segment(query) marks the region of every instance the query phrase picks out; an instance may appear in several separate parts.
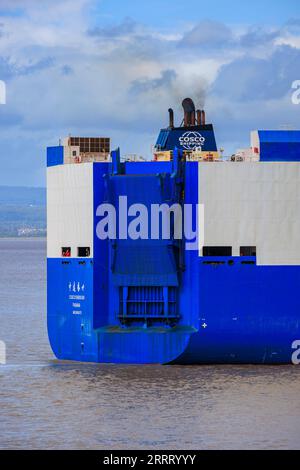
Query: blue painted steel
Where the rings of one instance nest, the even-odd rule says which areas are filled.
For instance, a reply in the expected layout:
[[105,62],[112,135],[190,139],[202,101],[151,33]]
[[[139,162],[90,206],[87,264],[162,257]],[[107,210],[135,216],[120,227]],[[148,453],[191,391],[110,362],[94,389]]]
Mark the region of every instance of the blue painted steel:
[[[161,130],[156,143],[156,147],[162,150],[172,150],[176,148],[183,150],[191,150],[201,146],[203,151],[217,151],[217,147],[214,132],[212,125],[207,125],[205,126],[196,126],[189,128],[182,127],[178,128],[170,129],[163,129]],[[199,134],[204,140],[201,144],[199,140],[197,140],[193,143],[192,139],[199,139]],[[189,139],[187,142],[181,141],[185,138]]]
[[173,252],[166,243],[159,245],[155,243],[150,244],[118,243],[114,246],[113,258],[112,279],[113,284],[117,286],[162,286],[166,285],[171,286],[178,286],[177,269],[175,258]]
[[109,275],[110,271],[109,266],[109,240],[99,240],[96,232],[98,219],[96,215],[97,209],[100,204],[108,201],[108,191],[106,175],[111,171],[111,165],[107,163],[101,163],[97,164],[94,164],[93,179],[94,213],[94,232],[93,236],[94,240],[94,278],[95,280],[93,288],[93,322],[94,328],[100,328],[110,324],[109,299],[109,292],[110,288],[109,283]]
[[48,333],[51,346],[57,358],[82,361],[98,362],[97,344],[98,344],[97,332],[94,328],[93,321],[93,260],[85,258],[69,259],[69,260],[49,258],[47,262],[47,278],[48,289],[47,298],[48,320]]
[[121,163],[120,154],[120,150],[118,147],[117,149],[111,152],[112,168],[112,173],[116,175],[120,173],[121,171]]
[[300,144],[300,131],[298,130],[258,130],[260,141],[266,143],[296,143]]
[[157,146],[163,149],[165,148],[167,141],[168,138],[170,133],[170,130],[161,130],[158,137],[156,144],[156,146]]
[[[85,361],[130,363],[290,363],[293,352],[292,343],[300,338],[300,299],[297,294],[300,286],[300,266],[257,266],[254,257],[199,257],[198,251],[184,251],[182,259],[177,256],[177,268],[183,264],[185,269],[177,269],[178,285],[173,286],[165,275],[163,266],[155,258],[155,264],[161,268],[162,278],[157,280],[157,286],[151,285],[148,279],[143,279],[143,285],[129,280],[138,268],[130,254],[130,248],[134,251],[138,245],[130,244],[119,245],[122,262],[114,266],[114,249],[107,240],[100,240],[97,236],[97,224],[100,218],[95,215],[94,226],[94,259],[48,259],[48,328],[51,345],[57,358]],[[137,202],[145,203],[160,202],[173,193],[171,174],[177,174],[177,182],[183,177],[185,184],[185,203],[198,203],[198,165],[195,161],[186,163],[182,174],[175,171],[172,162],[154,162],[150,163],[127,163],[122,165],[123,175],[112,175],[112,165],[107,163],[94,163],[94,214],[102,201],[113,202],[118,195],[125,194],[128,198],[128,205]],[[113,283],[117,265],[120,270],[126,269],[123,282]],[[152,257],[156,245],[149,244],[149,252]],[[167,174],[163,181],[156,173]],[[164,192],[160,182],[164,181]],[[165,247],[158,241],[157,246]]]
[[188,346],[182,356],[177,359],[177,363],[289,363],[293,352],[292,344],[300,335],[300,298],[295,293],[299,291],[300,281],[300,266],[256,266],[256,264],[245,264],[255,258],[227,258],[222,260],[224,264],[214,265],[205,263],[212,258],[199,259],[198,267],[200,288],[197,303],[199,315],[198,334],[192,335]]
[[[140,239],[134,240],[127,238],[128,239],[116,240],[112,245],[111,257],[112,267],[112,277],[111,282],[116,285],[125,286],[133,285],[137,286],[146,285],[156,286],[165,285],[178,285],[177,274],[177,270],[173,254],[170,248],[170,240],[164,240]],[[138,179],[135,175],[130,175],[112,176],[109,180],[110,195],[109,200],[117,210],[117,213],[122,213],[122,209],[119,208],[119,198],[123,196],[127,196],[127,205],[128,207],[136,203],[142,204],[147,207],[149,216],[148,225],[150,229],[151,204],[172,203],[171,184],[170,176],[166,177],[157,174],[139,175]],[[133,217],[128,217],[128,223],[129,225]],[[120,226],[117,222],[117,232]]]
[[64,147],[62,146],[55,146],[53,147],[48,147],[47,150],[47,167],[59,165],[63,164],[64,160]]
[[125,169],[125,173],[128,175],[150,174],[167,173],[171,173],[173,167],[172,162],[168,161],[157,161],[159,162],[153,161],[149,162],[126,162],[124,165]]
[[258,131],[260,143],[260,160],[263,161],[300,161],[300,131],[292,131],[282,130],[272,131]]

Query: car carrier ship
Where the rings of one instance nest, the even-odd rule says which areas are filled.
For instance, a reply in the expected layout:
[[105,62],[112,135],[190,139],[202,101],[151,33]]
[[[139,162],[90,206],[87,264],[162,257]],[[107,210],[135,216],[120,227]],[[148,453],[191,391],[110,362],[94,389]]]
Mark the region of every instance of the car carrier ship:
[[[187,98],[183,101],[184,115],[181,125],[175,126],[173,110],[169,109],[169,126],[160,131],[151,161],[144,161],[140,158],[121,158],[119,149],[111,151],[109,137],[67,137],[59,146],[47,148],[47,299],[49,339],[54,353],[58,359],[106,363],[152,363],[175,364],[242,363],[271,364],[300,363],[300,131],[286,130],[260,130],[251,132],[251,147],[225,159],[217,148],[213,125],[207,124],[204,111],[195,109],[193,101]],[[153,205],[170,208],[190,206],[196,214],[196,247],[189,249],[186,236],[176,237],[177,212],[170,219],[169,237],[165,237],[159,230],[155,237],[136,236],[120,233],[120,218],[113,219],[105,239],[98,231],[106,208],[115,206],[116,214],[123,217],[125,209],[142,205],[151,212]]]

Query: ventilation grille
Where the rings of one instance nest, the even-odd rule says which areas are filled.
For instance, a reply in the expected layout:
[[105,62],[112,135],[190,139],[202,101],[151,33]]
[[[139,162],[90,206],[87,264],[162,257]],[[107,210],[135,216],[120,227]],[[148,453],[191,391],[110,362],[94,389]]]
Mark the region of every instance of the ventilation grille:
[[131,286],[129,287],[120,287],[120,308],[119,319],[124,323],[139,321],[155,320],[161,322],[176,322],[179,317],[177,311],[177,287],[149,286]]

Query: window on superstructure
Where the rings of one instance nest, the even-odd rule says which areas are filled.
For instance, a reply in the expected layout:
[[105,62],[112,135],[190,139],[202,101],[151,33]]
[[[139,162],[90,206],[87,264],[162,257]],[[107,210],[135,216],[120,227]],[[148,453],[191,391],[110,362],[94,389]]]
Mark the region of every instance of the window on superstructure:
[[244,247],[240,247],[240,255],[241,257],[246,256],[256,256],[256,247],[254,246],[242,246]]
[[71,257],[71,247],[63,247],[61,248],[62,256],[63,257]]
[[232,247],[223,247],[217,246],[219,247],[214,247],[206,246],[208,247],[203,247],[203,256],[212,257],[212,256],[217,257],[223,257],[228,256],[226,257],[232,256]]
[[90,255],[90,247],[78,247],[77,250],[77,256],[80,257],[89,257]]

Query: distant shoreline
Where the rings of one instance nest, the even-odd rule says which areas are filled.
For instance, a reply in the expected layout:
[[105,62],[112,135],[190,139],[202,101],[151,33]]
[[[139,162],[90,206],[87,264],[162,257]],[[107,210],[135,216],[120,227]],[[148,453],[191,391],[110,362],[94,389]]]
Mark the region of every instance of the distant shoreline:
[[27,236],[21,237],[23,236],[14,236],[8,237],[10,236],[2,237],[0,235],[0,241],[7,240],[23,240],[21,241],[28,240],[45,240],[46,242],[47,237],[43,237]]

